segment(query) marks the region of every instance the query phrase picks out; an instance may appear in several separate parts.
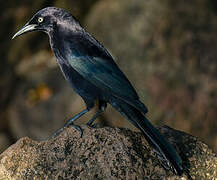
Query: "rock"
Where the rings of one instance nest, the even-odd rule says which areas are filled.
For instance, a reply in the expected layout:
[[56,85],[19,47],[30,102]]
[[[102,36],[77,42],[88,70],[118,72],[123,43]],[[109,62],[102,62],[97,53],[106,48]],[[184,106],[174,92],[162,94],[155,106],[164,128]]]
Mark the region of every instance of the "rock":
[[[187,174],[180,177],[173,175],[172,171],[167,171],[163,169],[152,150],[148,145],[141,133],[133,132],[129,130],[109,127],[103,128],[90,128],[86,126],[82,126],[84,133],[81,139],[79,132],[72,128],[66,128],[58,137],[46,141],[38,142],[30,139],[26,137],[21,139],[15,144],[10,147],[0,155],[0,179],[32,179],[104,179],[161,179],[187,179]],[[190,175],[194,179],[213,179],[217,178],[217,156],[202,142],[194,137],[179,131],[174,130],[168,127],[158,128],[174,146],[181,155]]]

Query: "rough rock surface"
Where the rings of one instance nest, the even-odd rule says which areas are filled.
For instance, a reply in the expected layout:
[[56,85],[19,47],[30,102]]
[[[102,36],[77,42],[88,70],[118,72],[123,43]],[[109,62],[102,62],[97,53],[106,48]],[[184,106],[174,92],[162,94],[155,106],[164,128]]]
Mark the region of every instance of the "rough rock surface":
[[[180,177],[174,176],[172,172],[163,170],[158,160],[144,138],[141,133],[133,132],[129,130],[116,128],[90,128],[86,126],[82,126],[84,133],[81,139],[80,134],[73,128],[67,128],[57,137],[46,141],[38,142],[30,139],[26,137],[21,139],[15,144],[10,147],[0,155],[0,179],[87,179],[162,179],[187,179],[187,175]],[[216,170],[217,158],[215,154],[202,142],[196,138],[179,131],[174,130],[168,127],[161,127],[160,130],[176,148],[181,155],[190,175],[194,179],[213,179],[217,178]]]

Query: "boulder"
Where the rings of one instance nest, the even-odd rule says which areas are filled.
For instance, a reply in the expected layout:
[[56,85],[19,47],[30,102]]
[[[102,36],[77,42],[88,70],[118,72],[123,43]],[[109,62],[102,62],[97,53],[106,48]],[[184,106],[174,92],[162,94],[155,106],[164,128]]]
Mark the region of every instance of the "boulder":
[[91,128],[87,126],[81,126],[84,131],[82,138],[78,131],[71,127],[67,128],[55,138],[40,142],[35,141],[27,137],[21,139],[0,155],[0,179],[88,179],[140,179],[186,179],[190,176],[194,179],[213,179],[217,178],[217,157],[207,145],[202,142],[197,138],[179,131],[166,127],[158,128],[161,132],[177,150],[180,154],[184,162],[186,171],[182,177],[175,176],[173,172],[165,170],[140,132],[135,132],[125,129],[105,127],[106,128]]

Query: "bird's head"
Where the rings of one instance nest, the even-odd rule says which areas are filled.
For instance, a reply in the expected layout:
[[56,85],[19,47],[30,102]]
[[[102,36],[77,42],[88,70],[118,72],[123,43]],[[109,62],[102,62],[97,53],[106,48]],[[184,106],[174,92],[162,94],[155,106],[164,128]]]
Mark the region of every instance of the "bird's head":
[[16,32],[12,38],[13,39],[16,37],[28,32],[37,31],[41,31],[45,32],[49,34],[51,32],[60,24],[62,24],[62,26],[69,27],[74,27],[72,26],[79,27],[81,26],[79,24],[71,14],[60,8],[52,7],[47,7],[37,12],[18,32]]

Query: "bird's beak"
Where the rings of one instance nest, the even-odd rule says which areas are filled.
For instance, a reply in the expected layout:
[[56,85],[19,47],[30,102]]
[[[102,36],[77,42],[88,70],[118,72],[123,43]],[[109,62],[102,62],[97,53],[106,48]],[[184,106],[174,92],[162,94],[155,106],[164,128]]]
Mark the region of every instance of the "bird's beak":
[[30,32],[36,30],[37,24],[30,24],[28,23],[22,27],[18,32],[16,32],[12,38],[13,39],[16,37],[21,35],[27,32]]

